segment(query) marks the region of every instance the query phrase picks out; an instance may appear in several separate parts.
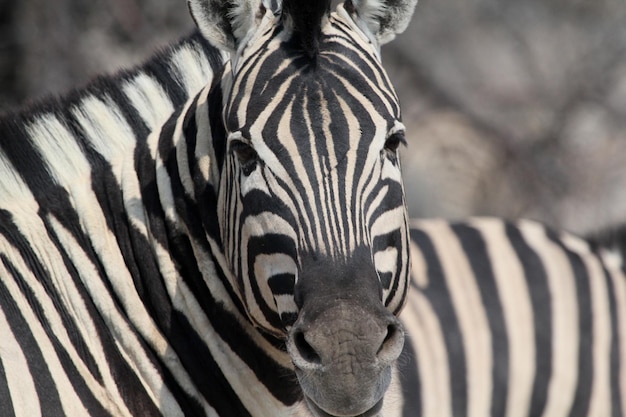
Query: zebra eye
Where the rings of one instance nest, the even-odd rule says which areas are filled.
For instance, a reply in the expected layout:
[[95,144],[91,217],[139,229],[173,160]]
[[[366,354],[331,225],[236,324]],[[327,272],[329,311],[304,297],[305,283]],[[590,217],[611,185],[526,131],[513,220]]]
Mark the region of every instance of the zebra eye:
[[258,161],[258,154],[251,145],[243,141],[239,140],[233,140],[230,145],[230,151],[235,154],[238,160],[242,170],[243,174],[247,176],[251,174],[254,170]]
[[403,132],[396,132],[391,135],[387,138],[384,146],[386,151],[395,156],[397,150],[401,144],[407,145],[407,143]]

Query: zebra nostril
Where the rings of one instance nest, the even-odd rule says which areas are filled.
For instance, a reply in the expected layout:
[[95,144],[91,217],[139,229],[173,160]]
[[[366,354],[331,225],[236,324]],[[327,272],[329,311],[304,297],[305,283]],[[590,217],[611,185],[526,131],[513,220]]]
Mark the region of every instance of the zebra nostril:
[[295,349],[292,355],[295,365],[301,368],[307,368],[316,367],[321,364],[321,358],[314,348],[306,339],[304,332],[300,331],[296,331],[292,337],[292,342]]
[[376,356],[381,362],[388,363],[395,361],[399,356],[402,350],[404,342],[404,332],[399,322],[396,322],[388,325],[385,336],[377,352]]

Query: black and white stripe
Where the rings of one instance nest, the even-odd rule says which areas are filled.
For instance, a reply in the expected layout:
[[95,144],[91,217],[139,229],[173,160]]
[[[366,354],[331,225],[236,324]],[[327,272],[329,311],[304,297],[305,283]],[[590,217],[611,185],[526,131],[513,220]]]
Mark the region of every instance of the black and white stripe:
[[626,278],[621,261],[603,249],[597,249],[580,239],[565,233],[557,233],[531,221],[506,222],[499,219],[477,218],[466,222],[450,223],[438,220],[425,220],[412,223],[412,282],[407,304],[401,316],[408,334],[404,360],[399,371],[404,397],[404,415],[419,416],[626,416]]

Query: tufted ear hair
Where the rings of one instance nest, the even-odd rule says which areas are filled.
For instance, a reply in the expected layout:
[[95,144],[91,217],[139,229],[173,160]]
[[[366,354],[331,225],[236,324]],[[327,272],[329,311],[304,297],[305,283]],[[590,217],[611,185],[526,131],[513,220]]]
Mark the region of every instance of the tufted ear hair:
[[344,7],[358,25],[372,36],[379,46],[389,42],[394,39],[396,35],[404,31],[407,27],[411,19],[418,0],[345,0]]
[[265,12],[262,0],[187,0],[191,14],[200,31],[209,42],[219,48],[231,52],[235,52],[251,29],[257,25]]

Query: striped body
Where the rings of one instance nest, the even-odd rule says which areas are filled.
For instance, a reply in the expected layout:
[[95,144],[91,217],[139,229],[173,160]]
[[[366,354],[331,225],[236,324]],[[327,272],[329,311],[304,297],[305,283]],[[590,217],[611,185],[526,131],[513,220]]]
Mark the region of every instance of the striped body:
[[401,316],[408,334],[404,360],[400,359],[399,371],[404,397],[402,404],[405,416],[591,416],[626,416],[626,278],[620,261],[608,252],[592,250],[586,242],[565,233],[555,233],[532,221],[508,223],[498,219],[478,218],[462,223],[448,223],[437,219],[412,222],[412,288]]

